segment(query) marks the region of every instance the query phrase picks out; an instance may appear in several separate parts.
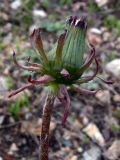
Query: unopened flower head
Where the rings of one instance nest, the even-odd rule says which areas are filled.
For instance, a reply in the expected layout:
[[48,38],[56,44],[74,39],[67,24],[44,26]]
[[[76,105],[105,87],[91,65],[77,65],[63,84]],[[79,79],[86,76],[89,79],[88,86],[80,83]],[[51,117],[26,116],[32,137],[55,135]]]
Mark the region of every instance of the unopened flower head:
[[[31,74],[28,78],[28,84],[17,90],[12,92],[9,96],[10,97],[30,87],[40,85],[48,86],[51,90],[61,102],[64,106],[64,114],[62,122],[63,126],[64,125],[67,117],[68,115],[70,104],[70,99],[67,90],[67,86],[71,87],[76,91],[80,93],[91,94],[95,94],[99,89],[95,91],[89,91],[85,89],[81,89],[79,86],[80,84],[89,82],[90,81],[97,75],[99,68],[98,62],[96,56],[95,48],[92,44],[88,44],[86,42],[86,38],[87,24],[86,19],[87,18],[83,17],[78,18],[77,16],[70,16],[68,20],[67,18],[66,24],[66,28],[63,34],[60,35],[57,42],[51,51],[47,54],[45,53],[44,48],[42,41],[41,35],[42,29],[35,29],[31,35],[30,37],[32,46],[33,46],[35,50],[38,54],[40,59],[40,64],[33,63],[27,62],[29,64],[26,66],[22,65],[17,61],[16,56],[14,51],[13,55],[13,59],[16,65],[20,68],[38,73],[39,78],[36,81],[34,78],[33,80]],[[91,76],[83,77],[83,73],[89,68],[92,62],[94,62],[96,66],[95,72]],[[85,49],[86,45],[89,45],[90,54],[87,60],[84,63],[84,57]],[[111,81],[106,81],[100,78],[103,81],[109,84],[114,83]]]

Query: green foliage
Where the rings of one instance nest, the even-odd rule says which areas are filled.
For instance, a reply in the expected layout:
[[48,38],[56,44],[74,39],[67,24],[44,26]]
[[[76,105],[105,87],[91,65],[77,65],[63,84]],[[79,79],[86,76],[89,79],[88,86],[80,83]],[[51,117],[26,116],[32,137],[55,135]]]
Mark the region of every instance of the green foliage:
[[114,51],[110,53],[108,57],[109,59],[109,61],[111,61],[115,59],[116,57],[116,51],[115,53]]
[[27,13],[30,14],[33,8],[34,4],[34,0],[22,0],[22,6]]
[[[23,30],[23,31],[29,28],[29,27],[32,23],[33,22],[32,17],[32,11],[34,4],[34,0],[22,0],[22,6],[18,11],[15,17],[13,18],[17,20],[15,21],[19,21],[21,26],[22,26],[21,30]],[[17,27],[17,31],[18,33],[18,29]]]
[[118,0],[116,0],[115,3],[112,3],[113,7],[117,9],[119,9],[120,7],[120,1]]
[[[67,5],[71,5],[72,4],[72,0],[60,0],[55,3],[59,3],[56,5],[61,5],[62,6]],[[51,4],[49,0],[42,0],[41,3],[42,6],[46,9],[48,9],[49,8]]]
[[34,1],[32,0],[22,0],[22,5],[26,13],[23,18],[22,24],[23,23],[25,27],[29,27],[27,26],[31,25],[32,21],[32,17],[31,12],[33,8]]
[[23,106],[28,106],[29,104],[29,102],[28,97],[22,97],[17,100],[19,101],[15,101],[17,102],[12,104],[8,107],[8,112],[11,113],[12,116],[17,119],[19,115],[20,108]]
[[72,0],[61,0],[59,1],[60,5],[70,5],[72,2]]
[[52,32],[57,32],[55,33],[60,34],[64,29],[64,25],[61,21],[55,22],[51,22],[47,21],[43,23],[42,23],[41,27],[46,29],[47,31]]
[[112,131],[116,133],[120,133],[120,126],[113,124],[112,123],[110,127]]
[[33,61],[38,60],[38,57],[36,53],[33,49],[29,48],[25,48],[23,51],[23,54],[20,56],[18,57],[23,58],[23,56],[26,57],[26,56],[30,56]]
[[106,17],[103,22],[104,26],[105,26],[111,29],[115,27],[116,26],[117,18],[115,16],[111,15],[110,15]]
[[85,134],[83,137],[83,144],[85,145],[89,144],[89,140],[87,136]]
[[94,89],[98,88],[98,84],[99,84],[97,79],[95,80],[93,80],[87,83],[84,83],[80,85],[81,87],[89,89]]
[[109,29],[112,30],[114,29],[115,30],[117,35],[120,35],[120,20],[116,17],[114,15],[110,15],[106,17],[103,22],[103,25]]
[[50,1],[48,0],[42,0],[41,3],[43,7],[47,9],[49,7],[50,3]]
[[13,79],[11,77],[7,77],[6,79],[6,83],[8,90],[12,89],[14,85],[13,83]]
[[113,115],[117,118],[120,119],[120,109],[115,111],[114,111]]
[[27,14],[23,17],[22,21],[24,28],[28,28],[32,23],[32,16]]
[[100,10],[100,9],[96,3],[90,2],[88,4],[88,8],[90,12],[99,12]]
[[108,54],[105,58],[103,62],[105,64],[117,58],[117,55],[115,51],[112,51],[112,52]]

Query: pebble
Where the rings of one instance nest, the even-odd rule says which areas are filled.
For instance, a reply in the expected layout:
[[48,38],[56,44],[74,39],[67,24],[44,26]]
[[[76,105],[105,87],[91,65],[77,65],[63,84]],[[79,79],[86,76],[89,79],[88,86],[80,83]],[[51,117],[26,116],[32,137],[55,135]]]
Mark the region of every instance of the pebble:
[[90,42],[91,43],[95,45],[99,45],[103,42],[102,41],[100,34],[92,33],[93,32],[88,32],[88,39]]
[[92,33],[100,35],[102,34],[102,31],[100,29],[96,28],[91,28],[90,31]]
[[120,95],[114,95],[113,98],[114,101],[116,102],[120,102]]
[[83,148],[79,147],[78,147],[77,151],[80,153],[84,152],[83,151]]
[[110,160],[117,160],[120,155],[120,140],[115,140],[105,153],[104,152],[105,157],[109,159]]
[[4,98],[4,97],[6,94],[8,87],[7,89],[6,78],[2,76],[0,78],[0,99]]
[[47,16],[46,12],[43,10],[33,10],[33,15],[35,19],[42,18],[46,18]]
[[120,78],[120,59],[115,59],[111,61],[112,62],[107,63],[105,67],[107,72],[111,73],[113,75],[118,78]]
[[18,148],[15,143],[12,143],[9,150],[9,154],[12,155],[14,154],[14,152],[18,151]]
[[13,37],[12,33],[9,33],[8,35],[4,37],[3,42],[5,45],[11,44],[9,43],[11,42]]
[[103,147],[105,145],[105,141],[104,138],[100,132],[98,128],[95,124],[91,123],[90,122],[87,126],[87,128],[86,126],[83,130],[89,137],[93,139],[93,141],[97,142],[99,145]]
[[95,1],[99,7],[101,7],[107,4],[108,0],[95,0]]
[[75,156],[72,156],[70,160],[78,160],[77,156],[73,155]]
[[17,10],[22,4],[22,1],[20,0],[16,0],[11,3],[11,7],[13,10]]
[[109,41],[109,40],[111,36],[110,32],[105,32],[103,35],[103,41],[105,42]]
[[5,117],[6,116],[2,115],[0,117],[0,126],[3,122]]
[[110,92],[107,90],[103,90],[98,92],[97,91],[96,95],[95,95],[98,100],[103,103],[108,103],[106,104],[110,103]]
[[4,27],[4,32],[8,34],[9,31],[10,33],[12,26],[12,24],[11,23],[7,23]]
[[101,152],[99,148],[95,146],[93,147],[87,151],[85,153],[84,151],[84,155],[83,153],[84,160],[98,160],[100,158],[101,154]]
[[25,115],[25,119],[27,120],[31,120],[33,117],[33,116],[31,112],[27,112]]

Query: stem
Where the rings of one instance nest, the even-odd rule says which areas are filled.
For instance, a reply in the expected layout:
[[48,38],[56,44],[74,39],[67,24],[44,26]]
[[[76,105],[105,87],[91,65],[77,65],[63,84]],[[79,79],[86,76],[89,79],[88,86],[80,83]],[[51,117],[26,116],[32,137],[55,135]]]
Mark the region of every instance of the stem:
[[51,114],[54,102],[55,97],[51,92],[47,94],[49,95],[47,96],[45,104],[43,109],[42,122],[41,138],[40,151],[40,160],[48,160],[48,154],[49,138],[49,132],[50,124]]

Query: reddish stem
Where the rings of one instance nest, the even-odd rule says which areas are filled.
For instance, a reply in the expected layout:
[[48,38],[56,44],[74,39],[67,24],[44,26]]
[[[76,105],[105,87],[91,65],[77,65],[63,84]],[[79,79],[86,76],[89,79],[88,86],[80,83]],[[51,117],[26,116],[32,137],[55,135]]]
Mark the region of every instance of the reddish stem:
[[54,102],[55,96],[52,95],[52,93],[49,93],[46,99],[46,101],[43,109],[42,122],[41,138],[40,151],[40,160],[48,160],[48,155],[49,139],[49,132],[50,124],[51,114]]

